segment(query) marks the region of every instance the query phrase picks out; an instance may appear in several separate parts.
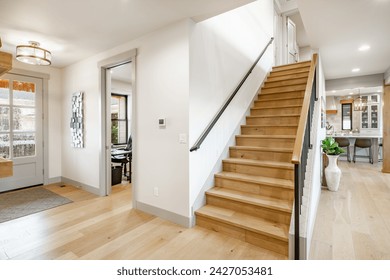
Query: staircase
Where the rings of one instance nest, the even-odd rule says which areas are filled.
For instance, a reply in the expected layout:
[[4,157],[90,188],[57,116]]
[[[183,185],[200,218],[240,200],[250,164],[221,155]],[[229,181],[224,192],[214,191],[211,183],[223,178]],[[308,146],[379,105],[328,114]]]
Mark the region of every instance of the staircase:
[[195,212],[198,225],[219,232],[224,233],[257,246],[288,256],[288,239],[294,192],[294,168],[291,159],[311,61],[307,61],[273,68],[251,109],[251,113],[246,120],[246,125],[241,126],[241,135],[236,135],[236,146],[230,147],[230,157],[223,161],[223,171],[215,175],[215,187],[206,192],[206,205]]

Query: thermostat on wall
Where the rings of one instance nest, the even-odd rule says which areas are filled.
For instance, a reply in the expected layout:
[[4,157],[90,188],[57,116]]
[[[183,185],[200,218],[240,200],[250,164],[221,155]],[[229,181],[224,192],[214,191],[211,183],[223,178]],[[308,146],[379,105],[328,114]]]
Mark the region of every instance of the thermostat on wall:
[[164,118],[160,118],[159,117],[158,122],[160,128],[165,128],[166,126],[166,119]]

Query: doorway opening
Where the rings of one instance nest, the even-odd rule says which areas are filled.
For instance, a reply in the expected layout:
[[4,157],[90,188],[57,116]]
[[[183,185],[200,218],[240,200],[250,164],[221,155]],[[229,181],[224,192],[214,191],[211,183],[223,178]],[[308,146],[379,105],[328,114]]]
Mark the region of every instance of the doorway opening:
[[111,129],[109,133],[111,134],[111,186],[120,185],[118,184],[126,185],[131,183],[132,167],[132,139],[133,135],[131,134],[132,98],[131,62],[128,62],[121,65],[116,66],[109,69],[111,81],[110,80],[111,92],[111,98],[109,106],[111,119]]
[[[101,76],[101,95],[100,99],[101,125],[101,146],[99,155],[100,165],[100,194],[103,196],[110,195],[112,191],[112,186],[116,184],[119,172],[119,181],[127,184],[131,184],[133,202],[135,202],[136,187],[135,183],[136,181],[132,166],[136,156],[134,147],[136,142],[135,118],[135,64],[136,50],[132,50],[110,58],[98,63]],[[117,160],[113,159],[115,156]]]

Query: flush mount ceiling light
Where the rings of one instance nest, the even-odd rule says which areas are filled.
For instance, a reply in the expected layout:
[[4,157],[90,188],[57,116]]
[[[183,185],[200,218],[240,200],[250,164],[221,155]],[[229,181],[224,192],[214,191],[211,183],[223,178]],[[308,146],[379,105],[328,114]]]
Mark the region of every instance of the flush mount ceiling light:
[[16,58],[17,60],[28,64],[37,65],[50,65],[51,63],[51,52],[45,49],[41,48],[39,43],[34,41],[29,41],[29,45],[20,45],[16,47]]
[[352,69],[352,72],[359,72],[360,70],[360,68],[356,68]]

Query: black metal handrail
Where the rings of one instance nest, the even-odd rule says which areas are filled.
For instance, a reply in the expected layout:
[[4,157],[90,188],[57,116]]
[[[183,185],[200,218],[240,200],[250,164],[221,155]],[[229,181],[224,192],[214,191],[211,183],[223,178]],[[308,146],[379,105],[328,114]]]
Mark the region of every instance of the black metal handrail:
[[272,36],[270,40],[258,57],[252,66],[249,70],[236,88],[230,96],[225,102],[218,112],[211,121],[192,147],[191,146],[190,152],[192,152],[198,150],[205,139],[221,116],[228,106],[237,93],[259,61],[264,54],[267,49],[272,43],[274,39]]

